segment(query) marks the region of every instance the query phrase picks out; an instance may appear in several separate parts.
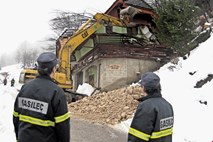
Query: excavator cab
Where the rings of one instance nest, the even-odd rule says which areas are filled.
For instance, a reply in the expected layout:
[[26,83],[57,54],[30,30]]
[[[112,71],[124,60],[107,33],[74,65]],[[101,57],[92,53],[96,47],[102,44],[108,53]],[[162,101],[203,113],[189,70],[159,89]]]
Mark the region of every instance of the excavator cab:
[[33,69],[25,69],[21,71],[19,78],[19,83],[23,84],[35,78],[36,78],[37,74],[38,74],[37,70]]

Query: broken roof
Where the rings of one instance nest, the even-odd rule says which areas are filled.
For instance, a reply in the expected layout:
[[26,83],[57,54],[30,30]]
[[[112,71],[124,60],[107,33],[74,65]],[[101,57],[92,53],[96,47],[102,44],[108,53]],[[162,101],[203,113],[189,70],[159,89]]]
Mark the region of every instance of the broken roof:
[[124,2],[126,3],[126,4],[134,7],[143,8],[153,10],[153,9],[149,4],[142,0],[128,0]]
[[152,2],[152,0],[148,1],[140,0],[116,0],[105,13],[106,14],[108,14],[115,17],[119,17],[118,9],[123,9],[129,6],[133,6],[132,7],[140,9],[141,12],[145,14],[153,15],[155,16],[156,14],[154,10],[154,7],[151,5],[150,5]]

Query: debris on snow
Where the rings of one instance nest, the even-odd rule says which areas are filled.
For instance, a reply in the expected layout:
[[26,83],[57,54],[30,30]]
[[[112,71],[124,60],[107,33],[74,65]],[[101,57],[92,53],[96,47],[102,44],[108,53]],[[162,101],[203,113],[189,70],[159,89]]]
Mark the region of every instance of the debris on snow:
[[96,123],[107,124],[114,125],[119,123],[132,117],[137,107],[139,102],[138,99],[145,95],[142,92],[141,87],[137,85],[133,86],[129,86],[125,88],[122,88],[115,90],[107,92],[98,93],[98,94],[83,98],[83,99],[73,103],[69,104],[69,109],[71,113],[72,117],[74,117],[90,121]]

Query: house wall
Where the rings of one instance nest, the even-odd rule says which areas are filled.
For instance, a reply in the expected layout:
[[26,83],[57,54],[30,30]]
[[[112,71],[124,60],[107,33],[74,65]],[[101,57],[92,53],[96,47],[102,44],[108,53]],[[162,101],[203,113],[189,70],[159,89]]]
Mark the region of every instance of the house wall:
[[[83,82],[89,83],[95,87],[100,88],[104,90],[111,90],[129,85],[133,82],[137,82],[140,78],[140,75],[148,71],[152,71],[156,70],[160,67],[160,63],[155,61],[147,60],[136,59],[126,58],[105,58],[103,59],[99,59],[95,61],[90,65],[86,68],[82,69],[83,75]],[[77,80],[77,73],[74,73],[74,90],[76,90],[78,85]]]

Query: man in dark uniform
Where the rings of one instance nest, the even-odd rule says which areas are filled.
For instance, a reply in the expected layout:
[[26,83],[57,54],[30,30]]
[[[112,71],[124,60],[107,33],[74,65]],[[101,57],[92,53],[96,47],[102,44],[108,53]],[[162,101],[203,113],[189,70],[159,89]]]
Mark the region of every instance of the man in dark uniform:
[[171,104],[162,97],[161,92],[160,78],[156,74],[151,72],[146,72],[141,78],[140,83],[146,95],[146,96],[140,99],[140,103],[135,113],[129,130],[128,137],[128,142],[172,142],[172,133],[174,117],[173,114],[173,108]]
[[13,79],[12,77],[11,83],[11,87],[14,87],[15,81],[14,77]]
[[7,85],[7,81],[6,76],[3,81],[4,85]]
[[38,71],[39,75],[36,78],[22,86],[22,87],[16,98],[14,105],[13,121],[15,129],[16,138],[18,142],[70,142],[70,115],[68,111],[67,103],[65,95],[62,89],[57,86],[52,79],[54,74],[56,70],[56,65],[59,63],[54,53],[48,52],[44,52],[37,58],[38,66]]

